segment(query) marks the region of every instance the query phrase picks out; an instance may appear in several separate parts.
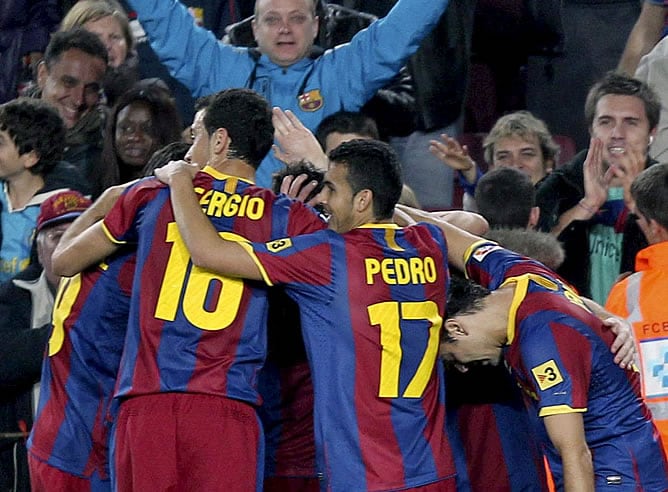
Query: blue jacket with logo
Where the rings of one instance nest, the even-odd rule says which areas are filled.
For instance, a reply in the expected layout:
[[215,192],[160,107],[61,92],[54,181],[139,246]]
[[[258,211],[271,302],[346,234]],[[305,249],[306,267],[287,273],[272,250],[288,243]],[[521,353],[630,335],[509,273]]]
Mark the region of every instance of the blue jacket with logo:
[[[226,88],[241,87],[252,88],[267,98],[271,105],[291,110],[312,132],[326,116],[341,110],[358,111],[373,94],[389,82],[418,48],[422,39],[432,30],[445,10],[449,0],[400,0],[387,15],[353,37],[351,42],[327,51],[316,58],[305,58],[286,68],[278,66],[256,50],[230,46],[217,41],[211,32],[195,26],[192,17],[177,0],[129,0],[130,4],[136,11],[154,49],[171,74],[189,88],[197,98]],[[257,174],[258,185],[270,185],[271,174],[282,165],[270,154],[263,162]]]

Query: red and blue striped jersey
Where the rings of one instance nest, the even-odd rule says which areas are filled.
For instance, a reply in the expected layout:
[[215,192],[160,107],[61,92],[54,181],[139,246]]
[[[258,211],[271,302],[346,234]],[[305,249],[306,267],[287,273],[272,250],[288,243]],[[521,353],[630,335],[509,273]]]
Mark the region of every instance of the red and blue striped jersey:
[[297,363],[282,367],[277,365],[268,359],[260,374],[259,381],[259,391],[263,400],[262,406],[258,408],[258,415],[262,423],[265,436],[265,462],[264,477],[303,478],[313,478],[317,476],[315,460],[315,447],[313,417],[313,405],[314,397],[310,370],[307,362]]
[[421,224],[403,229],[391,224],[370,224],[341,235],[329,230],[295,238],[245,246],[258,264],[268,284],[281,283],[300,308],[303,336],[312,373],[315,400],[314,419],[318,468],[329,490],[392,490],[420,486],[454,475],[454,465],[445,427],[443,367],[437,360],[448,281],[446,244],[442,232],[433,226]]
[[[105,231],[114,242],[137,244],[137,271],[134,281],[127,335],[119,375],[117,396],[124,397],[165,392],[187,392],[229,397],[254,404],[261,402],[256,389],[258,372],[264,361],[266,350],[266,289],[240,279],[228,278],[194,266],[174,221],[169,189],[153,178],[148,178],[129,188],[119,199],[104,221]],[[240,178],[221,174],[210,167],[195,176],[194,185],[203,211],[225,237],[261,241],[323,229],[324,225],[313,210],[300,203],[258,187]]]
[[96,471],[103,477],[108,476],[109,466],[107,457],[110,402],[113,394],[126,331],[135,263],[134,252],[121,250],[104,263],[89,269],[73,277],[62,279],[55,302],[52,330],[42,368],[40,398],[35,423],[28,442],[30,453],[54,467],[77,476],[88,477]]
[[258,414],[263,426],[265,438],[265,462],[264,477],[301,478],[313,478],[317,476],[315,460],[315,443],[313,421],[313,391],[312,380],[302,336],[299,309],[296,303],[287,295],[282,287],[269,288],[268,335],[268,350],[266,362],[260,373],[258,386],[263,402],[258,409]]
[[519,389],[504,366],[471,366],[466,373],[446,368],[446,402],[448,435],[454,448],[462,451],[454,453],[457,467],[457,491],[462,492],[511,492],[532,491],[539,492],[548,490],[542,452]]
[[509,315],[508,330],[508,344],[504,356],[527,401],[535,410],[534,415],[538,433],[544,445],[557,488],[563,487],[563,471],[559,457],[548,437],[540,417],[564,413],[581,412],[584,420],[585,437],[592,454],[597,489],[620,484],[628,489],[668,490],[668,475],[658,436],[647,408],[640,397],[640,384],[638,370],[623,370],[614,363],[610,348],[615,336],[585,306],[580,298],[552,272],[541,264],[489,243],[482,242],[472,247],[467,256],[466,269],[470,278],[491,289],[514,283],[515,291]]

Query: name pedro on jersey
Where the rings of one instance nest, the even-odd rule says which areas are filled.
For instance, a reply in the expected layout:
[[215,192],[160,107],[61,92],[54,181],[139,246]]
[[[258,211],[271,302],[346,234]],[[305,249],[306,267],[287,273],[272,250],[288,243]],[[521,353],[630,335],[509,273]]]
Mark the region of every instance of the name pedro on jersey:
[[391,285],[424,284],[430,284],[436,282],[438,276],[435,262],[432,257],[428,256],[424,258],[417,257],[403,258],[385,258],[381,260],[374,258],[365,258],[366,284],[371,285],[378,281]]
[[207,216],[220,217],[246,217],[252,220],[259,220],[263,215],[265,207],[265,202],[261,197],[236,194],[229,194],[216,190],[209,190],[205,192],[202,188],[195,188],[196,193],[200,194],[199,202],[203,211]]

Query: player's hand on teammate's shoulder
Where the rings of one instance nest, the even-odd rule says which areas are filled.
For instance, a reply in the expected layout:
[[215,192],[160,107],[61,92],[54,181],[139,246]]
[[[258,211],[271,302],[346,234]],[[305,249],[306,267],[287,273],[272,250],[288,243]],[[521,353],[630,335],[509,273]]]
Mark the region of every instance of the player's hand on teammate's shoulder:
[[615,353],[614,362],[624,369],[629,369],[633,366],[637,354],[634,340],[633,329],[629,322],[621,318],[612,316],[603,320],[604,324],[616,335],[616,337],[610,349],[614,355]]
[[165,184],[170,185],[174,182],[175,179],[186,178],[191,181],[200,169],[196,164],[190,163],[184,160],[180,160],[176,161],[171,161],[166,165],[155,170],[155,175],[158,180]]

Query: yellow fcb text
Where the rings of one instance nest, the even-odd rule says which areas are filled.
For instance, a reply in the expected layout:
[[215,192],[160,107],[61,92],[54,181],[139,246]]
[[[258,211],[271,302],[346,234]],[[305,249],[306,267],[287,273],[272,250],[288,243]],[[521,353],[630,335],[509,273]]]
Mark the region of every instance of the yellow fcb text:
[[434,283],[438,277],[436,265],[434,259],[430,257],[421,258],[417,257],[411,257],[409,258],[385,258],[381,260],[374,258],[365,258],[366,284],[371,285],[380,280],[389,285],[426,284]]
[[263,215],[265,207],[265,201],[261,198],[247,195],[233,194],[227,194],[217,190],[210,190],[200,197],[200,204],[205,214],[209,216],[218,217],[232,217],[236,216],[241,217],[246,217],[252,220],[259,220]]

